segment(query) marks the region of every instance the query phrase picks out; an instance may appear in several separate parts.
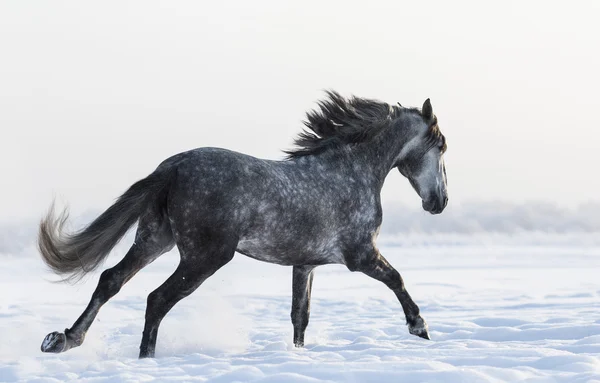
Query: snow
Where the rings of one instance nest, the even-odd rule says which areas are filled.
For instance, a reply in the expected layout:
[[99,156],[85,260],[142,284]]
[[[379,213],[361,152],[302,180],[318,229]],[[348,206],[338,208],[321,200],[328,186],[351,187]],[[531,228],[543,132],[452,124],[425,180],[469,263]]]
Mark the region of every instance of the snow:
[[[600,237],[595,233],[581,234],[522,233],[518,235],[497,234],[428,236],[422,235],[383,237],[379,241],[382,252],[404,277],[407,288],[430,326],[431,342],[409,335],[400,305],[385,285],[339,266],[318,267],[315,275],[311,315],[304,349],[294,349],[289,315],[291,302],[291,269],[252,260],[240,255],[212,277],[191,296],[179,303],[163,321],[159,334],[156,359],[137,360],[147,294],[163,282],[177,264],[177,252],[168,253],[138,274],[101,310],[83,345],[64,354],[43,354],[38,350],[45,334],[70,326],[86,305],[97,281],[98,273],[90,275],[85,282],[73,286],[49,282],[57,279],[44,268],[33,247],[16,255],[0,255],[0,381],[60,382],[64,381],[107,382],[209,381],[214,382],[531,382],[600,382]],[[107,266],[117,262],[129,243],[122,243],[108,261]]]

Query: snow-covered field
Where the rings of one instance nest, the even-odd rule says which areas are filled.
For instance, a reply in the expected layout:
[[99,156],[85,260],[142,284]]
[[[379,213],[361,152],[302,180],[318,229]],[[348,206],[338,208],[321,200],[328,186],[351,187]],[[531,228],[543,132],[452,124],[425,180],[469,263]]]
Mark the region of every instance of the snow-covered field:
[[[55,277],[47,271],[33,249],[20,255],[0,255],[0,382],[23,381],[50,382],[66,381],[97,382],[143,381],[280,382],[600,382],[600,239],[598,235],[532,234],[517,235],[437,236],[432,240],[424,236],[383,238],[379,241],[382,252],[403,275],[408,289],[430,325],[431,342],[408,335],[401,308],[393,293],[382,284],[339,266],[323,266],[316,270],[310,323],[306,334],[306,349],[293,349],[289,314],[291,301],[291,269],[255,261],[239,255],[188,298],[179,303],[163,321],[159,334],[156,359],[137,360],[137,354],[143,323],[146,295],[165,280],[177,263],[177,253],[166,254],[135,277],[101,310],[82,347],[57,355],[42,354],[38,349],[45,334],[70,326],[84,308],[98,279],[97,273],[75,286],[49,283]],[[123,242],[109,259],[107,266],[116,262],[128,245]]]

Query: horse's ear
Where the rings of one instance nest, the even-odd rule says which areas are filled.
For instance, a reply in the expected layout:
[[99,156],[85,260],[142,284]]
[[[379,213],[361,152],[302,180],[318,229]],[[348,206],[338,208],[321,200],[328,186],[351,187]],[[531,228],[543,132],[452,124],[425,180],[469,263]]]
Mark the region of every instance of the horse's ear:
[[433,116],[433,112],[431,103],[429,97],[424,103],[422,109],[422,113],[423,117],[427,120],[431,119]]

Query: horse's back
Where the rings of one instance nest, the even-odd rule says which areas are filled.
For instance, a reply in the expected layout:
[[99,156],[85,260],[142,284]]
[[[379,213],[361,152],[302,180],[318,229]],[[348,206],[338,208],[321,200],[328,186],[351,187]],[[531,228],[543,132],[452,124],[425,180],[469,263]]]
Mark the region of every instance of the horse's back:
[[239,232],[264,199],[268,199],[270,192],[279,188],[276,184],[285,173],[275,161],[264,160],[244,154],[220,148],[198,148],[172,157],[160,165],[169,168],[176,173],[169,195],[169,216],[179,226],[202,225],[224,230]]

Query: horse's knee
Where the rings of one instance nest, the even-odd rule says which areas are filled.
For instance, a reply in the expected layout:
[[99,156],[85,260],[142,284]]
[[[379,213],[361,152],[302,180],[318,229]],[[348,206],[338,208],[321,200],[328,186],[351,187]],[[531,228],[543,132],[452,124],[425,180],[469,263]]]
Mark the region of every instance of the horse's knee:
[[388,272],[388,275],[385,281],[384,281],[389,288],[395,291],[404,291],[405,289],[404,283],[402,278],[398,271],[397,272],[394,268],[392,270]]

